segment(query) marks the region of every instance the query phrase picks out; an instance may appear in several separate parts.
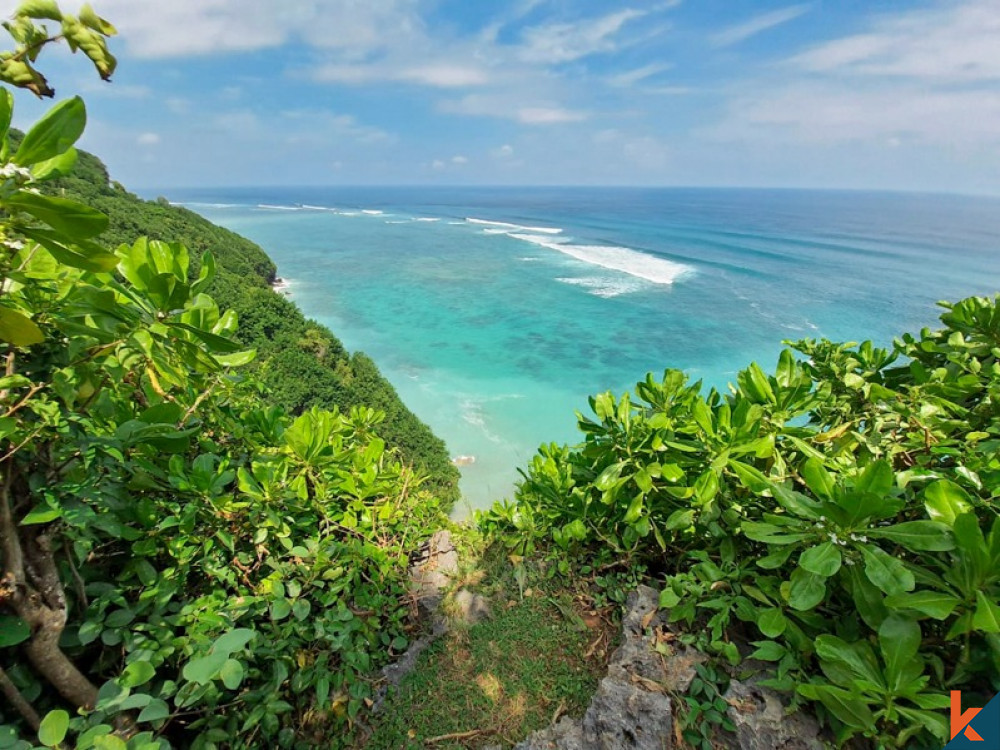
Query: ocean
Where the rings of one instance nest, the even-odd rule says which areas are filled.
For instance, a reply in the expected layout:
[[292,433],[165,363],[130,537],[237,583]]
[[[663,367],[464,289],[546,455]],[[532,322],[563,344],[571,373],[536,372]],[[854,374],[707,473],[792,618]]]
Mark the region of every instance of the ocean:
[[895,334],[937,324],[937,301],[1000,291],[1000,199],[947,195],[789,190],[576,188],[363,188],[171,189],[165,196],[259,243],[275,261],[289,293],[307,315],[327,325],[350,349],[367,351],[413,411],[447,442],[451,454],[461,461],[463,499],[458,516],[512,494],[518,473],[543,442],[579,442],[575,411],[588,411],[588,394],[628,391],[648,373],[678,367],[709,386],[723,387],[751,360],[771,370],[784,340],[818,337],[889,344]]

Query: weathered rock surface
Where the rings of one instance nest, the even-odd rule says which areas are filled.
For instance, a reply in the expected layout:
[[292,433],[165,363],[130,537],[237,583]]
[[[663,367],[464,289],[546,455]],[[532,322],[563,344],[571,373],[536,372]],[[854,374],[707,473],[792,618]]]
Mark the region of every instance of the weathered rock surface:
[[775,692],[757,684],[755,679],[744,682],[732,680],[724,698],[730,705],[727,714],[736,726],[737,747],[741,750],[821,750],[825,746],[819,737],[819,727],[814,718],[800,712],[786,716],[784,704]]
[[483,596],[471,592],[467,589],[462,589],[453,596],[449,610],[450,616],[455,620],[469,625],[473,625],[486,619],[490,616],[491,612],[488,600]]
[[444,593],[452,578],[457,573],[459,559],[449,531],[441,530],[434,534],[412,563],[410,573],[414,595],[423,615],[431,617],[437,616]]
[[[662,657],[653,650],[654,636],[645,634],[650,629],[663,624],[657,611],[657,592],[647,587],[641,587],[629,596],[623,624],[623,642],[613,655],[609,664],[608,675],[601,682],[591,703],[582,719],[565,718],[549,729],[535,733],[516,747],[520,750],[550,750],[554,748],[585,750],[663,750],[672,748],[672,717],[670,700],[665,693],[669,675]],[[675,675],[673,679],[683,679],[683,675]]]
[[[534,733],[516,746],[514,750],[671,750],[675,748],[670,694],[686,693],[696,673],[696,666],[707,659],[702,653],[671,643],[663,612],[658,611],[658,593],[649,587],[639,587],[627,600],[623,624],[623,642],[612,656],[608,670],[582,720],[565,717],[551,727]],[[730,705],[727,713],[737,727],[735,735],[720,739],[719,746],[741,750],[820,750],[823,746],[815,719],[801,714],[787,715],[778,694],[751,681],[733,680],[725,698]],[[655,650],[658,643],[666,644],[661,653]]]

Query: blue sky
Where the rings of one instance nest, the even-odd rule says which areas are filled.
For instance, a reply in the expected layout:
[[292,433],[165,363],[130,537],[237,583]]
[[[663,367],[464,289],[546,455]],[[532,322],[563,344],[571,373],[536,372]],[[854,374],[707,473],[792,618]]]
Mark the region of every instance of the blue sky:
[[[112,84],[103,84],[81,58],[55,53],[42,65],[61,97],[80,92],[87,102],[91,121],[83,144],[106,160],[114,177],[133,187],[372,184],[616,184],[863,188],[1000,193],[1000,0],[817,0],[799,3],[739,0],[668,0],[619,3],[571,0],[93,0],[95,8],[122,32],[112,43],[121,64]],[[21,126],[43,110],[29,95],[19,95]]]

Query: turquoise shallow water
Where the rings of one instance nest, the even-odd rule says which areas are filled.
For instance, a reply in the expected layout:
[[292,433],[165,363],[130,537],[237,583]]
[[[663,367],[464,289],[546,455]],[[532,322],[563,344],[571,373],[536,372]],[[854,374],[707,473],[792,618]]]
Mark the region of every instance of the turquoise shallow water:
[[586,396],[603,390],[626,391],[647,372],[675,366],[720,387],[751,359],[771,367],[783,339],[821,336],[888,343],[895,333],[936,323],[935,300],[994,293],[1000,288],[1000,200],[970,197],[846,192],[648,189],[425,189],[405,188],[309,189],[262,188],[172,191],[168,197],[258,242],[275,260],[292,296],[307,314],[329,326],[349,348],[369,352],[413,410],[445,439],[453,456],[474,456],[475,462],[462,467],[462,488],[470,507],[482,507],[511,492],[517,473],[543,441],[576,442],[574,411],[587,409]]

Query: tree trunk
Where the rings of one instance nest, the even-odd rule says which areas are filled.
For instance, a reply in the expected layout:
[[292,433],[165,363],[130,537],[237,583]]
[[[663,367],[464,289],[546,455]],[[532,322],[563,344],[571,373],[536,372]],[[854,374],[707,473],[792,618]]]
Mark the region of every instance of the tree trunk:
[[[13,484],[13,474],[9,473],[0,489],[0,547],[3,551],[5,604],[29,624],[33,636],[22,646],[33,667],[69,702],[78,708],[92,709],[97,701],[98,690],[76,667],[60,649],[59,639],[67,621],[66,600],[53,553],[49,528],[32,526],[19,528],[15,522],[11,505],[10,490]],[[14,467],[8,462],[7,471],[12,472]]]

